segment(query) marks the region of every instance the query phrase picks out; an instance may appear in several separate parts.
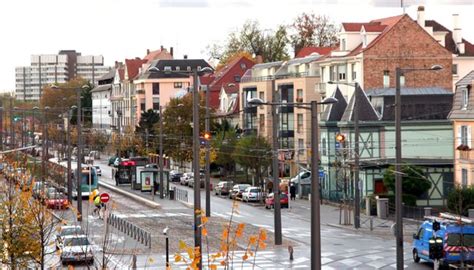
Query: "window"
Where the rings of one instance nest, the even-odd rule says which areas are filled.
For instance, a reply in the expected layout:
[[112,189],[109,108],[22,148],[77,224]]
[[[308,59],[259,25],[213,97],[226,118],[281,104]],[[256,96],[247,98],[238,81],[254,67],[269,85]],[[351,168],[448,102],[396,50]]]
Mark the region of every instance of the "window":
[[364,49],[367,45],[367,35],[364,33],[362,37],[363,41],[363,47]]
[[390,77],[389,72],[388,70],[384,70],[383,77],[383,86],[384,88],[388,88],[390,85]]
[[344,51],[346,50],[346,40],[345,39],[341,39],[341,50]]
[[160,88],[159,83],[153,83],[152,86],[152,94],[155,95],[159,95],[160,93]]
[[458,65],[457,64],[453,64],[452,67],[452,74],[454,75],[458,75]]
[[325,82],[325,72],[326,68],[325,67],[321,67],[321,82]]
[[245,70],[247,67],[245,63],[241,63],[240,65],[241,69]]
[[181,82],[174,82],[174,88],[181,89],[183,85],[183,83]]
[[330,81],[334,81],[336,79],[336,75],[335,66],[330,66],[330,71],[329,69],[330,75],[329,73],[330,77]]
[[140,105],[140,109],[142,112],[145,111],[145,103],[141,103]]
[[467,187],[468,183],[468,170],[466,169],[462,169],[462,185],[463,187]]
[[327,155],[327,150],[326,143],[327,145],[326,138],[322,138],[321,145],[321,149],[322,155]]
[[153,98],[153,103],[152,107],[153,105],[153,110],[154,110],[158,111],[160,106],[160,99],[158,98]]
[[469,96],[470,92],[469,90],[471,89],[467,88],[463,88],[462,91],[462,109],[466,109],[468,105]]
[[338,79],[341,80],[346,80],[346,66],[344,65],[339,65],[338,68]]
[[297,132],[299,133],[303,131],[303,114],[297,114]]
[[259,119],[259,123],[260,131],[263,132],[264,132],[265,128],[265,114],[260,114]]
[[460,137],[461,143],[462,145],[466,145],[470,147],[471,147],[470,132],[470,127],[468,126],[461,126],[461,128],[460,133],[461,131]]
[[405,77],[406,76],[402,75],[400,77],[400,86],[403,87],[405,86]]
[[262,99],[260,100],[265,101],[264,97],[264,93],[265,92],[261,91],[259,93],[259,99]]
[[351,66],[352,80],[356,80],[357,79],[355,67],[355,63],[352,63]]
[[240,82],[241,81],[241,77],[239,75],[235,75],[234,77],[234,81],[236,82]]
[[298,155],[303,155],[305,150],[304,144],[304,140],[302,139],[298,139]]
[[300,102],[299,103],[303,102],[303,89],[297,89],[297,93],[296,102]]

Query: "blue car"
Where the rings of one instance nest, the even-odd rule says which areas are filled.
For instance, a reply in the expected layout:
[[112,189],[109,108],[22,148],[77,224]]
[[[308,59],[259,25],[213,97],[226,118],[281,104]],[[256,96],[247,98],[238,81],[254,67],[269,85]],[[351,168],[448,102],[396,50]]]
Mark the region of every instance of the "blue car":
[[[421,260],[433,262],[429,255],[429,240],[433,237],[441,237],[443,240],[443,257],[440,261],[440,265],[459,264],[462,256],[465,263],[474,262],[474,223],[465,223],[467,222],[458,223],[458,220],[431,217],[423,222],[417,232],[413,236],[413,259],[417,264]],[[436,231],[434,236],[433,229],[433,224],[434,220],[440,223],[440,230]]]

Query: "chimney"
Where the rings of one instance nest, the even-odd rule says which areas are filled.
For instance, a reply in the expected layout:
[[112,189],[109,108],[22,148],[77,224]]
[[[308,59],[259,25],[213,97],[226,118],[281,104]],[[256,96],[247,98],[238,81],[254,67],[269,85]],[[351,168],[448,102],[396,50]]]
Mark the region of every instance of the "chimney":
[[160,47],[161,52],[162,51],[163,51],[164,48],[162,44]]
[[175,56],[173,55],[174,51],[174,48],[172,47],[170,47],[170,51],[169,52],[171,56]]
[[147,55],[150,54],[150,50],[148,48],[147,51],[146,55],[147,53]]
[[115,63],[114,67],[117,68],[118,68],[118,61],[115,61]]
[[263,63],[263,57],[260,55],[256,55],[256,64],[260,64]]
[[183,58],[184,59],[188,59],[188,55],[184,55]]
[[418,7],[417,16],[417,23],[423,28],[425,28],[425,10],[424,6],[420,6]]
[[459,24],[459,15],[457,14],[453,14],[453,40],[455,43],[460,54],[464,54],[464,49],[465,51],[464,45],[462,42],[462,35],[461,28]]

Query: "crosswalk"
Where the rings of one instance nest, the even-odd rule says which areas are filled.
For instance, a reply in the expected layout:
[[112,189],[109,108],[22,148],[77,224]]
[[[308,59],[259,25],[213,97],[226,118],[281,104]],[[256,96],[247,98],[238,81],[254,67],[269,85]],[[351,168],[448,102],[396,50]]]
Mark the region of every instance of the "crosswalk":
[[[301,257],[296,259],[292,261],[280,261],[279,259],[281,255],[277,254],[273,251],[262,251],[258,252],[256,257],[250,257],[246,260],[243,260],[245,253],[244,251],[235,251],[233,255],[234,260],[230,260],[230,267],[227,269],[241,269],[245,270],[256,269],[276,269],[274,270],[283,269],[310,269],[310,259],[305,257]],[[171,263],[172,269],[186,269],[189,265],[184,262],[174,262]],[[224,269],[225,267],[219,264],[221,260],[217,259],[216,261],[212,263],[218,266],[217,269]],[[207,256],[203,256],[203,265],[206,266],[208,265],[208,260]]]

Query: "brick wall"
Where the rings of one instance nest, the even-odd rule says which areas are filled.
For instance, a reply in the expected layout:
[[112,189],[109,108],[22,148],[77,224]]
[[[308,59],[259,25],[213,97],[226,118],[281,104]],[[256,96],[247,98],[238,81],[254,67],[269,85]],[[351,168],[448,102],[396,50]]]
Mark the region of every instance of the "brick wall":
[[395,67],[408,68],[429,68],[436,64],[443,66],[443,69],[439,71],[418,71],[405,74],[405,87],[430,87],[435,86],[447,89],[452,91],[452,76],[451,72],[452,62],[452,56],[450,52],[443,47],[435,40],[414,21],[406,15],[372,46],[367,48],[363,53],[364,85],[364,89],[369,89],[383,87],[383,80],[384,70],[388,70],[390,77],[390,87],[395,87]]

